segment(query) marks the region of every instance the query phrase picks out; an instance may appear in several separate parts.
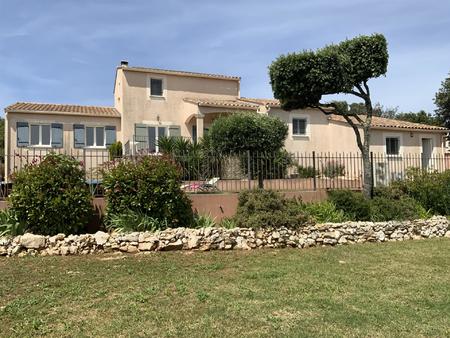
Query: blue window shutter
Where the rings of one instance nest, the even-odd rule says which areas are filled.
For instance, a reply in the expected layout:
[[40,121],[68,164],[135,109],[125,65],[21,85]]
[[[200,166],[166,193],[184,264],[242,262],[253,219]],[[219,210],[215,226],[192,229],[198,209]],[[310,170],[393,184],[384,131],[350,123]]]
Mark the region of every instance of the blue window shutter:
[[74,137],[74,147],[77,148],[83,148],[85,145],[85,129],[84,125],[76,124],[75,123],[73,127]]
[[17,146],[20,147],[27,147],[29,144],[29,126],[27,122],[17,122],[16,133],[17,131]]
[[63,146],[63,124],[57,123],[52,123],[51,126],[51,146],[55,148],[62,148]]
[[116,127],[114,126],[105,126],[105,143],[107,147],[111,145],[116,142]]

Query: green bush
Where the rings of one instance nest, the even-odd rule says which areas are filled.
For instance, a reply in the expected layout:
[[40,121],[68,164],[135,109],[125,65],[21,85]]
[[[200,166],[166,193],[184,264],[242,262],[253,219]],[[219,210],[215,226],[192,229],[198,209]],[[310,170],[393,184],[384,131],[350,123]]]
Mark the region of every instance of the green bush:
[[107,225],[107,229],[121,232],[144,231],[154,231],[164,229],[169,227],[167,220],[161,220],[150,216],[144,213],[129,210],[125,212],[120,214],[111,214]]
[[337,209],[343,211],[346,219],[357,221],[379,221],[402,220],[410,220],[427,217],[428,213],[416,200],[406,195],[396,187],[384,187],[374,189],[374,198],[370,200],[365,198],[362,193],[346,190],[335,190],[329,192],[329,198],[331,202],[335,204]]
[[338,223],[343,222],[347,220],[344,211],[336,208],[335,204],[330,201],[321,201],[323,202],[308,203],[304,204],[303,211],[310,217],[313,222],[318,223],[328,223],[326,222]]
[[322,169],[322,173],[325,177],[332,178],[343,176],[345,175],[345,166],[335,161],[328,161]]
[[304,167],[300,165],[297,166],[298,177],[301,178],[312,178],[316,176],[317,174],[317,170],[315,170],[312,166]]
[[329,200],[335,205],[337,209],[342,210],[347,218],[354,221],[365,221],[371,219],[371,208],[370,201],[363,196],[362,193],[348,190],[333,190],[328,192]]
[[66,155],[50,153],[40,163],[36,162],[30,164],[15,174],[13,178],[13,189],[9,199],[12,214],[18,223],[26,225],[26,230],[36,234],[53,235],[59,233],[72,234],[82,232],[92,214],[91,196],[85,182],[83,170],[80,163],[72,157]]
[[114,160],[114,159],[122,157],[123,153],[123,149],[122,144],[120,141],[117,141],[109,146],[108,148],[109,156],[110,160]]
[[215,218],[214,218],[210,215],[203,215],[195,214],[194,217],[194,222],[193,224],[195,228],[201,228],[212,227],[216,226],[216,223]]
[[250,164],[250,174],[253,179],[260,175],[264,179],[280,179],[286,177],[288,168],[293,164],[291,155],[286,150],[282,149],[272,153],[250,153],[250,162],[247,152],[241,154],[240,158],[241,162],[241,167],[244,174],[247,178],[249,171],[248,165]]
[[14,215],[13,214],[10,209],[5,209],[7,210],[1,210],[0,213],[0,237],[3,236],[15,236],[24,234],[25,230],[25,225],[22,223],[18,222]]
[[295,228],[303,226],[309,222],[309,218],[301,210],[299,206],[300,202],[293,200],[289,200],[274,191],[258,189],[245,191],[239,194],[238,207],[234,219],[236,226],[241,227],[256,228],[269,228],[284,227]]
[[103,173],[103,183],[107,205],[106,210],[106,221],[110,222],[113,216],[127,213],[130,211],[146,215],[158,220],[162,224],[166,224],[171,227],[186,226],[191,226],[193,222],[193,215],[189,198],[181,189],[181,170],[170,158],[149,155],[130,159],[124,159],[115,164],[113,168],[106,169]]
[[442,173],[430,172],[418,169],[410,169],[407,173],[407,179],[393,183],[394,187],[417,201],[427,210],[428,210],[433,214],[446,215],[450,215],[450,169]]
[[428,215],[426,211],[417,201],[412,198],[407,196],[403,196],[398,199],[390,199],[385,197],[381,197],[377,196],[379,197],[374,197],[371,201],[371,220],[374,221],[406,220],[412,220],[422,218],[426,218]]

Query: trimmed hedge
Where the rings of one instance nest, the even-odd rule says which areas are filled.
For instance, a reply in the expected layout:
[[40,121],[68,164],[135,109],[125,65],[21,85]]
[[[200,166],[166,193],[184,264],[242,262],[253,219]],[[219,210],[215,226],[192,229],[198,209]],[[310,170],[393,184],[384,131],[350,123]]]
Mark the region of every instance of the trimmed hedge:
[[190,227],[193,223],[193,216],[190,200],[181,188],[181,170],[170,158],[150,155],[131,159],[125,159],[114,163],[113,167],[104,171],[103,183],[107,205],[106,210],[106,222],[110,222],[114,215],[125,215],[133,212],[152,217],[160,227]]
[[84,172],[80,162],[70,156],[52,153],[45,156],[42,161],[29,164],[15,174],[13,178],[13,189],[9,199],[11,206],[11,214],[16,221],[23,225],[24,229],[36,234],[53,235],[58,233],[73,234],[83,232],[93,212],[90,193],[84,179]]

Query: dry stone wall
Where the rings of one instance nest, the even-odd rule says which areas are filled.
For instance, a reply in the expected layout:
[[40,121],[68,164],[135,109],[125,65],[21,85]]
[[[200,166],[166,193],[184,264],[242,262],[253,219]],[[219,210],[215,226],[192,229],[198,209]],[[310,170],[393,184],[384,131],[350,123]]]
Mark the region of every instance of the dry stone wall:
[[246,228],[227,229],[223,228],[203,228],[199,229],[181,228],[171,229],[155,232],[112,233],[98,232],[94,234],[44,236],[28,234],[11,238],[5,237],[0,237],[0,256],[18,256],[81,255],[103,253],[120,252],[133,254],[141,252],[183,250],[220,250],[293,247],[298,248],[304,248],[318,246],[328,246],[369,242],[403,241],[404,240],[450,236],[450,224],[448,219],[444,217],[434,217],[427,220],[378,222],[359,222],[329,223],[309,226],[299,229],[280,228],[255,230]]

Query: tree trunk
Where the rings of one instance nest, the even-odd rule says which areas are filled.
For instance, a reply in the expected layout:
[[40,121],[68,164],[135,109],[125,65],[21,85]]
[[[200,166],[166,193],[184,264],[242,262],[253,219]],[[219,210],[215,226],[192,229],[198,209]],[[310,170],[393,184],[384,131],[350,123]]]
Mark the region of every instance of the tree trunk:
[[[371,160],[369,145],[369,143],[365,141],[364,144],[363,149],[360,149],[362,154],[363,166],[363,193],[366,198],[372,198],[373,194],[373,170]],[[370,137],[365,131],[364,133],[364,136],[365,140],[368,136]]]

